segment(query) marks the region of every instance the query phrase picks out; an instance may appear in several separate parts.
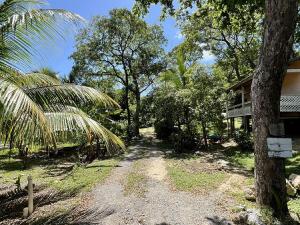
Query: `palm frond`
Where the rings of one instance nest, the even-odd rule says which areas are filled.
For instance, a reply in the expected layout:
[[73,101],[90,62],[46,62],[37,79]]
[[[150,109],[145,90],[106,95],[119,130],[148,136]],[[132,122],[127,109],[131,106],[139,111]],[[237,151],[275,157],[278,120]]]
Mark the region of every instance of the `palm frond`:
[[176,72],[177,71],[170,70],[169,70],[165,71],[165,72],[161,74],[160,79],[161,81],[171,84],[176,87],[176,88],[181,87],[182,83],[181,84],[181,80],[180,78]]
[[94,135],[100,139],[102,139],[105,144],[108,151],[112,154],[116,152],[121,150],[125,150],[125,146],[121,139],[107,129],[99,123],[91,118],[85,113],[81,110],[77,108],[73,107],[67,107],[64,111],[58,112],[45,113],[45,114],[54,133],[59,132],[76,132],[80,131],[85,133],[90,141]]
[[32,56],[39,55],[34,47],[34,43],[41,40],[52,41],[59,37],[63,38],[63,34],[72,27],[75,28],[85,20],[78,15],[62,9],[46,9],[38,8],[45,2],[37,0],[27,0],[23,1],[19,0],[5,0],[3,4],[0,5],[0,31],[1,35],[0,46],[0,66],[9,65],[15,65],[16,63],[21,66],[26,66]]
[[179,74],[181,75],[185,74],[186,70],[185,61],[184,55],[182,51],[178,51],[176,59],[177,63],[178,69]]
[[23,91],[36,100],[43,99],[47,102],[51,104],[55,104],[59,103],[67,105],[71,104],[72,105],[80,105],[88,103],[100,103],[107,107],[119,107],[118,103],[116,102],[106,94],[98,91],[95,89],[90,87],[82,86],[71,84],[53,84],[46,86],[38,86],[34,87],[30,86]]
[[2,122],[8,121],[12,121],[11,124],[10,133],[12,127],[15,127],[15,133],[18,133],[18,137],[27,137],[26,133],[30,133],[29,131],[35,128],[37,128],[43,133],[42,137],[44,142],[53,142],[51,131],[46,117],[43,111],[38,104],[37,104],[19,87],[11,83],[4,80],[0,80],[0,101],[3,107],[2,117],[1,118]]

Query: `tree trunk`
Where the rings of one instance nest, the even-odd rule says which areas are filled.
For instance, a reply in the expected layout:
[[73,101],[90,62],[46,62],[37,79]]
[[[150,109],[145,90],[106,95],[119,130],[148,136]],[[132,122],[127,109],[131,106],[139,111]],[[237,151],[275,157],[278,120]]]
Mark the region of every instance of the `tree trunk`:
[[202,121],[202,130],[203,134],[204,144],[206,151],[208,149],[208,145],[207,136],[206,125],[205,121]]
[[130,140],[131,140],[132,136],[131,129],[131,114],[129,102],[129,86],[128,75],[126,75],[125,80],[126,83],[125,88],[126,107],[127,115],[127,139]]
[[140,92],[138,91],[136,91],[135,94],[136,108],[133,120],[134,126],[133,134],[135,137],[139,137],[140,133],[139,134],[140,124],[140,113],[141,103],[141,99]]
[[288,1],[284,0],[265,0],[265,15],[263,41],[260,54],[259,65],[254,75],[252,85],[252,104],[253,128],[255,140],[254,144],[255,150],[255,170],[257,203],[261,206],[269,207],[273,208],[276,216],[283,219],[288,213],[286,196],[285,177],[285,164],[284,159],[278,158],[268,158],[267,137],[271,136],[272,131],[272,127],[276,126],[280,121],[280,102],[281,90],[283,78],[287,68],[289,57],[292,51],[292,43],[297,15],[298,4],[297,0],[292,0]]

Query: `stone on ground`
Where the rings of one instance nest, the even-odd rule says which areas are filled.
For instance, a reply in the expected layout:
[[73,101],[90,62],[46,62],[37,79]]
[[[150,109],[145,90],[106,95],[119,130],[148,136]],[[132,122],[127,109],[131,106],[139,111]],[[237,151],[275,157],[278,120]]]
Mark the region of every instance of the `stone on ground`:
[[289,177],[289,181],[290,180],[292,185],[297,189],[300,190],[300,175],[295,174],[291,174]]
[[286,184],[287,194],[290,196],[295,196],[297,192],[296,188],[294,188],[292,184],[287,180],[286,179]]

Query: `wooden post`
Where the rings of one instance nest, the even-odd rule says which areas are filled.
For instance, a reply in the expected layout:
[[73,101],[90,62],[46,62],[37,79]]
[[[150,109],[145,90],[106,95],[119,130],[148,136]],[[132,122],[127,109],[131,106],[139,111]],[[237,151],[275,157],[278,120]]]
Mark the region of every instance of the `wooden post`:
[[247,130],[246,126],[246,122],[245,109],[245,90],[243,86],[242,88],[242,119],[243,119],[242,121],[243,127],[245,131]]
[[226,116],[227,130],[227,138],[231,137],[230,136],[230,127],[229,123],[228,110],[229,112],[228,107],[228,101],[226,101]]
[[30,216],[32,214],[33,210],[33,188],[32,177],[30,176],[28,176],[28,215]]
[[235,118],[233,117],[231,118],[230,119],[230,124],[231,136],[234,136],[235,128],[235,121],[234,123]]
[[28,191],[28,207],[24,208],[23,211],[23,217],[26,218],[30,216],[33,212],[33,188],[32,177],[30,176],[28,176],[28,187],[27,185]]

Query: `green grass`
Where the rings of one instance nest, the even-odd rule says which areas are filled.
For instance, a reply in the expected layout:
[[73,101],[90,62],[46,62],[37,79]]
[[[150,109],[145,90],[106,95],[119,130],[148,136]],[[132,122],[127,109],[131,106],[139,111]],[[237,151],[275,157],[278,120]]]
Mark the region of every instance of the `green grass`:
[[[224,153],[227,158],[232,164],[236,166],[240,166],[248,170],[253,170],[254,168],[254,154],[251,152],[241,152],[239,148],[231,148],[233,149],[229,149]],[[293,156],[293,157],[286,160],[286,175],[288,176],[293,173],[298,174],[300,174],[300,153],[297,154]]]
[[97,184],[104,181],[109,175],[112,169],[117,166],[118,160],[116,159],[108,159],[110,160],[95,161],[87,166],[75,166],[68,176],[63,179],[55,179],[54,182],[49,183],[49,186],[57,189],[61,191],[66,192],[75,193],[81,191],[89,191]]
[[135,195],[139,197],[144,197],[146,192],[146,186],[145,188],[146,179],[147,179],[142,169],[144,166],[143,162],[139,161],[135,161],[131,170],[126,177],[125,181],[124,182],[124,189],[125,195],[129,195],[131,194]]
[[248,177],[244,179],[246,180],[241,181],[241,183],[234,184],[234,185],[230,191],[229,190],[229,195],[232,196],[239,205],[243,205],[247,207],[248,208],[255,208],[256,204],[257,203],[249,201],[245,198],[245,194],[244,190],[246,186],[247,187],[254,185],[254,177]]
[[[59,168],[58,166],[68,161],[64,159],[47,161],[37,160],[33,160],[29,162],[29,169],[23,170],[23,164],[20,160],[16,159],[2,159],[0,162],[0,183],[5,184],[14,184],[19,176],[21,177],[21,182],[24,186],[27,182],[27,178],[30,174],[32,176],[34,183],[45,186],[54,188],[60,191],[70,193],[75,193],[81,191],[87,191],[91,189],[94,185],[102,181],[109,175],[111,170],[117,165],[119,159],[110,159],[101,161],[97,160],[87,166],[79,166],[75,165],[72,170],[72,166],[68,170]],[[57,171],[57,174],[53,172],[53,171]]]
[[299,153],[295,155],[291,158],[287,159],[286,164],[286,174],[289,175],[293,173],[298,174],[300,174],[300,153]]
[[228,149],[225,153],[225,157],[226,156],[228,161],[232,163],[233,165],[245,168],[247,170],[253,170],[254,166],[254,154],[251,152],[241,152],[239,148],[233,148],[229,150]]
[[288,207],[291,212],[295,213],[300,215],[300,198],[296,198],[298,199],[293,199],[288,202]]
[[186,170],[181,166],[177,165],[174,163],[169,163],[168,168],[167,167],[169,177],[171,182],[175,187],[176,189],[184,191],[195,192],[203,192],[212,190],[220,186],[225,180],[228,176],[228,174],[224,172],[190,172]]

